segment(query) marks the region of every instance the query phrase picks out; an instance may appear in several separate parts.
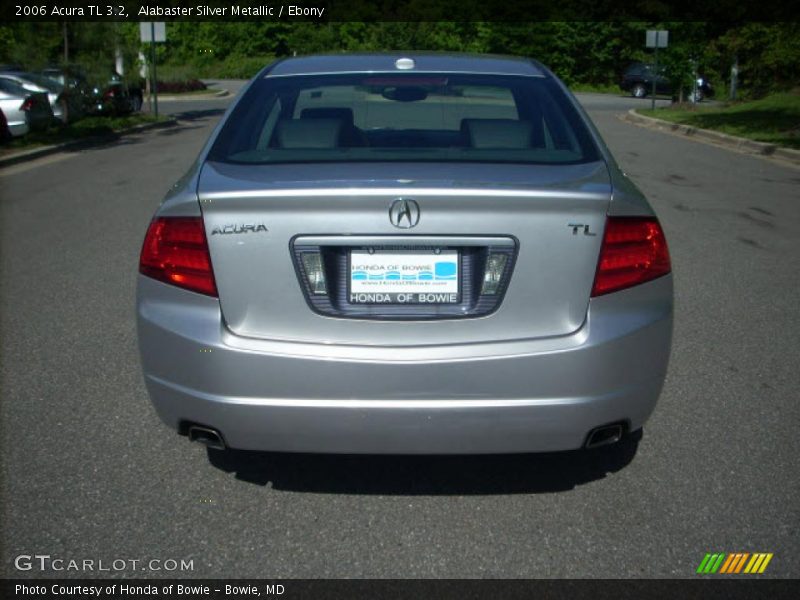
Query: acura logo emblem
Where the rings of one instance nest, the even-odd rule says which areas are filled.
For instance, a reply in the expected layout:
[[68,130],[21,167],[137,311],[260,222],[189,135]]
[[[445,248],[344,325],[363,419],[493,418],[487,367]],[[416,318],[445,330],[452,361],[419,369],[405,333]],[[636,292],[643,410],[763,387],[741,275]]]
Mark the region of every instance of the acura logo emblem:
[[409,199],[401,199],[394,200],[391,206],[389,213],[390,222],[397,228],[408,229],[412,228],[417,225],[420,217],[420,208],[416,201]]

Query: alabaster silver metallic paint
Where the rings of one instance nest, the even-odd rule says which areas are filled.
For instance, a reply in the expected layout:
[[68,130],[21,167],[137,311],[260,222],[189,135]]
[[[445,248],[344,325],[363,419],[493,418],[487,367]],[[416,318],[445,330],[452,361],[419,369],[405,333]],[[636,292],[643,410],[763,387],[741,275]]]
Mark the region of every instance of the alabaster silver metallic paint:
[[624,420],[632,431],[642,426],[653,410],[662,385],[668,358],[672,327],[671,276],[593,300],[584,326],[572,335],[554,339],[395,348],[253,340],[233,335],[223,324],[218,301],[139,276],[139,330],[146,383],[161,419],[176,430],[183,420],[210,425],[221,431],[228,446],[245,449],[307,452],[416,453],[492,453],[546,451],[580,448],[591,428],[608,423]]

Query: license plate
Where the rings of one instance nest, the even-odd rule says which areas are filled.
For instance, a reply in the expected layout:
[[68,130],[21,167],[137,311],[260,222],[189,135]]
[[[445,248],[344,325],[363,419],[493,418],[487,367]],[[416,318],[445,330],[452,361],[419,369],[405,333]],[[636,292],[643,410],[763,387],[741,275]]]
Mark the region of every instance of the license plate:
[[450,304],[459,302],[459,280],[460,276],[458,252],[454,250],[428,251],[376,251],[372,253],[366,251],[352,250],[350,256],[350,267],[348,296],[351,304]]

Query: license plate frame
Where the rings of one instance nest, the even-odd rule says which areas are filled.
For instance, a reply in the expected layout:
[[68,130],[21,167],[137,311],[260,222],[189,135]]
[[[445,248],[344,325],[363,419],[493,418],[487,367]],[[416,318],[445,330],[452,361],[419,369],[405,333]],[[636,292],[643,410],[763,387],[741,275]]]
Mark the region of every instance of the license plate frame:
[[456,305],[461,302],[463,273],[461,252],[453,248],[415,249],[369,249],[351,248],[347,254],[347,299],[351,305],[382,305],[445,306]]

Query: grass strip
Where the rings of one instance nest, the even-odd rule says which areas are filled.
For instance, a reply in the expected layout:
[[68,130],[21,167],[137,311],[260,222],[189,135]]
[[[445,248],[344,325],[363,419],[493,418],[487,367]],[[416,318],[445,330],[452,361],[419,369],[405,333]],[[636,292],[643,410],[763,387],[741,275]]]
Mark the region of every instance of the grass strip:
[[759,100],[731,103],[720,106],[696,105],[686,105],[664,108],[636,110],[640,114],[702,129],[708,129],[761,142],[770,143],[789,148],[800,149],[800,93],[791,92],[771,95]]

